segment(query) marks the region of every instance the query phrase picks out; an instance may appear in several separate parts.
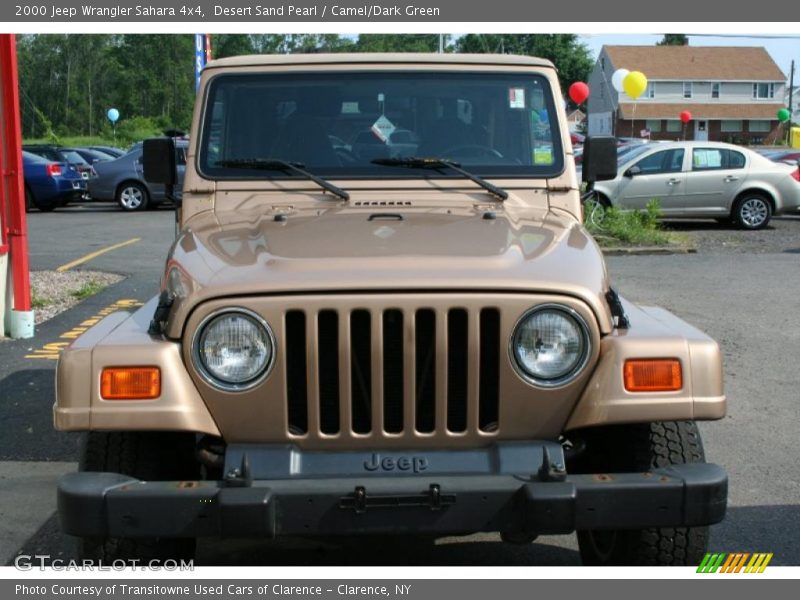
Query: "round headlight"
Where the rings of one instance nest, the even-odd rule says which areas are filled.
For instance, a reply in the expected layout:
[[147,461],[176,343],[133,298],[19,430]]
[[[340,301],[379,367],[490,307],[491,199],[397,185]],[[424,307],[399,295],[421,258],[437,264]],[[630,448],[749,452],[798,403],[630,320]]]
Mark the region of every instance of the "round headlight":
[[235,390],[244,389],[253,385],[268,371],[272,364],[274,355],[274,345],[272,333],[266,322],[254,313],[240,309],[210,316],[200,328],[200,332],[195,342],[194,353],[199,369],[206,379],[218,387]]
[[535,384],[547,387],[562,385],[573,379],[585,365],[589,356],[589,336],[587,324],[579,314],[568,307],[557,305],[548,305],[533,309],[522,318],[517,325],[511,341],[511,349],[514,362],[520,375]]

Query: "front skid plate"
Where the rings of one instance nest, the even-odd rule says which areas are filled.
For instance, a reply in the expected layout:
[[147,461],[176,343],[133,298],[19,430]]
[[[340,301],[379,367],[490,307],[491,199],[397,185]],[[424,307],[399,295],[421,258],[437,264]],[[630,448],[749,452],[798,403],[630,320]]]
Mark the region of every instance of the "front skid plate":
[[164,537],[201,537],[205,536],[272,537],[279,535],[319,535],[372,533],[465,533],[477,531],[515,531],[542,534],[557,534],[586,529],[633,529],[662,526],[697,526],[721,522],[726,511],[727,477],[722,467],[710,464],[688,464],[642,473],[573,475],[545,482],[540,475],[443,475],[351,477],[238,482],[237,487],[222,481],[144,482],[118,474],[89,472],[68,474],[59,483],[58,504],[63,531],[77,536]]

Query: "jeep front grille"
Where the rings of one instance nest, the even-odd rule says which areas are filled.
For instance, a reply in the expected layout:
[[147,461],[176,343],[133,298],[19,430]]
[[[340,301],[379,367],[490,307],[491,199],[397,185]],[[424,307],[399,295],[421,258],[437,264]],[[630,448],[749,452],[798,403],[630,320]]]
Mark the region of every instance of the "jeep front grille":
[[498,397],[501,342],[499,309],[493,307],[419,308],[290,309],[284,315],[285,347],[285,393],[289,436],[373,436],[383,437],[402,436],[410,432],[425,436],[480,432],[491,435],[497,428],[499,414]]

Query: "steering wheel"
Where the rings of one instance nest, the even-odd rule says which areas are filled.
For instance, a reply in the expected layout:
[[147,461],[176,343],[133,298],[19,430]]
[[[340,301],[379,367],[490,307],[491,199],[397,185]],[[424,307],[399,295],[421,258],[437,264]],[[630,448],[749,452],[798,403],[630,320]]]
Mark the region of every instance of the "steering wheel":
[[347,166],[358,162],[358,158],[352,151],[345,147],[339,146],[334,147],[334,152],[339,160],[342,166]]
[[499,158],[503,158],[502,154],[493,148],[477,144],[467,144],[465,145],[453,146],[440,153],[441,156],[446,158],[451,157],[476,158],[484,157]]

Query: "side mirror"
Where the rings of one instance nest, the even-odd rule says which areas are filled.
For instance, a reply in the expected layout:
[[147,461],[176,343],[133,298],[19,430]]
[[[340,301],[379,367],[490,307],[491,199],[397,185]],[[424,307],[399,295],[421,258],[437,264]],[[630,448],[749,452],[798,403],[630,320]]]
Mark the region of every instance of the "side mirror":
[[641,168],[637,166],[633,166],[624,172],[626,173],[622,174],[626,177],[631,178],[641,173]]
[[153,138],[144,140],[142,160],[144,178],[148,183],[172,186],[178,183],[175,145],[172,138]]
[[585,139],[582,166],[582,181],[589,183],[593,183],[597,181],[612,180],[617,176],[618,169],[617,164],[617,147],[615,138],[610,136],[592,136]]

